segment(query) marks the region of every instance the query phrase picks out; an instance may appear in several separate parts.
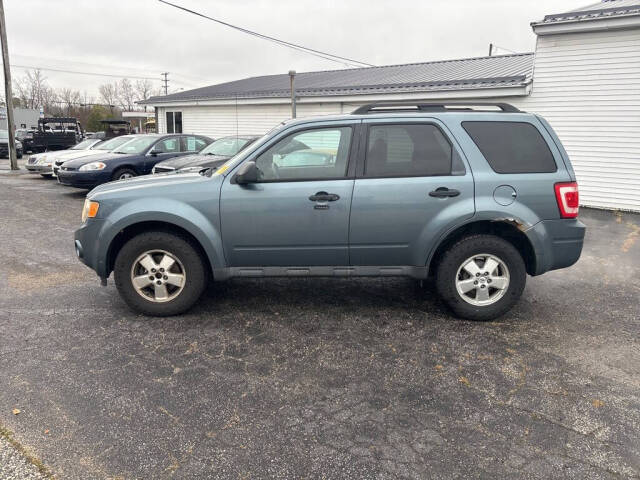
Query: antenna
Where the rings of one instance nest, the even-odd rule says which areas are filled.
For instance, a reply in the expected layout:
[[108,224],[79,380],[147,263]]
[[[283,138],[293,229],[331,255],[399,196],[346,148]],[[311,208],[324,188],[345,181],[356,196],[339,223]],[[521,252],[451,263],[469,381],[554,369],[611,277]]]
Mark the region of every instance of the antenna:
[[165,96],[168,95],[168,76],[170,72],[163,72],[161,75],[165,78],[162,80],[164,84],[164,88]]

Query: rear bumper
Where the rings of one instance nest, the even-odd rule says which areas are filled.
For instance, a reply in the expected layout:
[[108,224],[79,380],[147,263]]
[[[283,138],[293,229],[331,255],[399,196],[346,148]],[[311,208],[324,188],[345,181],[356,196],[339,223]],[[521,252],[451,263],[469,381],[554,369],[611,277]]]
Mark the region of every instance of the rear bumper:
[[548,271],[569,267],[577,262],[580,257],[582,251],[586,229],[585,225],[577,219],[560,219],[556,220],[544,220],[539,222],[526,232],[536,252],[536,266],[534,274],[539,275]]

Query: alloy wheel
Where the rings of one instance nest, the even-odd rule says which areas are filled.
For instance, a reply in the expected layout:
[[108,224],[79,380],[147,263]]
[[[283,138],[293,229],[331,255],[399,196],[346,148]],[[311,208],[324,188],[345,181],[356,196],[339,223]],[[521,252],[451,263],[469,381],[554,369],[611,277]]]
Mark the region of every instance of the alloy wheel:
[[509,271],[504,261],[494,255],[488,254],[478,254],[467,259],[462,263],[457,272],[455,282],[457,291],[461,298],[468,303],[475,306],[487,306],[495,303],[501,299],[507,291],[509,286],[510,280]]
[[183,265],[175,255],[163,250],[153,250],[142,253],[133,263],[131,270],[131,281],[133,286],[137,293],[147,300],[158,303],[171,301],[181,293],[184,287],[186,280],[186,272]]

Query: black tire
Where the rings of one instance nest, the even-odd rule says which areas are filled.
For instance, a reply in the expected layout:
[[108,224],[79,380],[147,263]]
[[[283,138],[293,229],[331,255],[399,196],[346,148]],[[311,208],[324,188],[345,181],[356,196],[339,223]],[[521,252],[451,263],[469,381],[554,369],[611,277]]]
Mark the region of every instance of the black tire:
[[128,175],[129,177],[133,177],[137,176],[137,174],[135,170],[128,168],[119,168],[113,173],[112,177],[112,181],[119,180],[120,178],[121,180],[124,175]]
[[[124,300],[132,309],[141,313],[152,316],[171,316],[183,313],[192,307],[200,297],[206,286],[208,277],[205,265],[205,260],[190,240],[184,237],[164,232],[147,232],[138,235],[126,242],[117,255],[114,267],[114,276],[117,289]],[[132,282],[131,272],[136,260],[147,251],[161,250],[169,253],[179,261],[184,269],[186,280],[182,289],[175,298],[159,303],[145,297],[138,292]]]
[[[502,238],[491,235],[474,235],[463,238],[451,246],[444,254],[437,267],[436,276],[436,287],[442,299],[457,316],[468,320],[483,321],[492,320],[502,315],[512,308],[522,294],[526,281],[526,268],[522,256],[512,244]],[[503,261],[509,272],[509,285],[501,298],[489,305],[480,306],[474,305],[465,300],[456,288],[456,282],[458,271],[466,260],[473,256],[484,254],[492,255]]]

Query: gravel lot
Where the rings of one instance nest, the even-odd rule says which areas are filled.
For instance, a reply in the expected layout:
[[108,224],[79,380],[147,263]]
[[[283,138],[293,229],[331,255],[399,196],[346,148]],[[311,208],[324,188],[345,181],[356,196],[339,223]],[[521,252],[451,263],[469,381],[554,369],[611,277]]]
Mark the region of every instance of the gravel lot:
[[17,451],[5,438],[0,437],[0,479],[5,480],[40,480],[50,478],[40,472],[37,467],[24,458],[21,452]]
[[[409,279],[313,280],[238,280],[213,286],[190,314],[166,320],[133,315],[120,300],[112,281],[103,289],[94,273],[75,260],[72,240],[85,192],[68,189],[37,176],[0,174],[0,372],[0,424],[13,432],[17,441],[32,450],[59,478],[573,478],[640,478],[640,215],[583,210],[581,217],[589,228],[583,257],[575,267],[529,279],[522,301],[511,313],[494,323],[454,321],[432,293],[422,291]],[[0,444],[0,462],[8,450]]]

